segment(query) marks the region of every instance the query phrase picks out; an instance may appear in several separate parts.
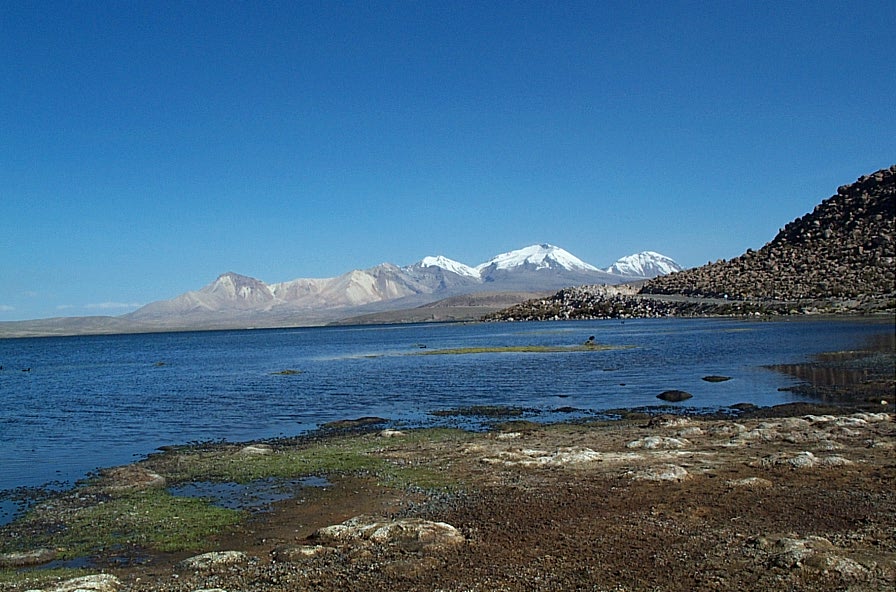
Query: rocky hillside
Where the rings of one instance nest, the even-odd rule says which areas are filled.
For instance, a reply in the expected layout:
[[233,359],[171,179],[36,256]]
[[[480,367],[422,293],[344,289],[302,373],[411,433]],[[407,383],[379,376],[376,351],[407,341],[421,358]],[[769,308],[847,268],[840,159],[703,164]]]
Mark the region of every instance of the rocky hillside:
[[840,187],[836,194],[820,203],[812,212],[786,225],[773,240],[758,251],[749,250],[743,255],[729,261],[722,261],[652,280],[643,287],[641,294],[673,294],[745,300],[795,301],[821,299],[891,300],[895,292],[896,226],[896,165],[857,179],[855,183]]
[[839,188],[837,194],[825,200],[810,213],[786,225],[771,242],[758,251],[750,251],[737,258],[663,276],[636,285],[606,286],[583,286],[564,289],[547,298],[534,299],[488,315],[482,320],[544,320],[723,315],[727,316],[875,312],[896,309],[896,265],[896,169],[895,165]]

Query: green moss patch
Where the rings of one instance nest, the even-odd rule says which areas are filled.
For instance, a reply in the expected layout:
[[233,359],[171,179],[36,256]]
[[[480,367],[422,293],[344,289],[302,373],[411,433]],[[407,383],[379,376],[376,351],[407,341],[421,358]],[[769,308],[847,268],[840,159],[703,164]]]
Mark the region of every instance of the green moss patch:
[[244,517],[241,512],[212,506],[203,500],[176,497],[159,488],[106,499],[80,507],[75,507],[56,513],[45,507],[39,507],[24,517],[18,527],[31,533],[26,539],[29,547],[46,547],[59,549],[59,558],[66,559],[95,555],[117,549],[139,548],[162,552],[174,552],[200,549],[203,542],[223,529],[239,522]]

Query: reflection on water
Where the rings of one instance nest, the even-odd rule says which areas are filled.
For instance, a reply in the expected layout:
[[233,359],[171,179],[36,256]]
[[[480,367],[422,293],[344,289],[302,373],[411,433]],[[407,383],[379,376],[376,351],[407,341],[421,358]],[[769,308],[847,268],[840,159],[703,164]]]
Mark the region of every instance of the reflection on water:
[[861,384],[869,378],[871,372],[866,369],[856,369],[840,368],[804,363],[800,364],[782,364],[769,366],[775,370],[793,376],[814,386],[821,387],[841,387]]
[[848,402],[847,398],[857,402],[885,400],[893,396],[893,382],[896,377],[896,332],[888,331],[868,336],[859,345],[859,349],[822,352],[814,355],[807,361],[795,364],[777,364],[769,367],[796,378],[805,383],[792,389],[828,402]]

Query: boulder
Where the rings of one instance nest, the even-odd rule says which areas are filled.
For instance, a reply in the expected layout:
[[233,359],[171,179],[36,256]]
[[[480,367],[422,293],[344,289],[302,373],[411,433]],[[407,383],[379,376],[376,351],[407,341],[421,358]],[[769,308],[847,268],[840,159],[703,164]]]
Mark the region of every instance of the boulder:
[[268,455],[273,453],[273,449],[270,445],[262,444],[250,444],[240,449],[239,454],[250,456],[261,456]]
[[103,487],[108,491],[119,491],[140,490],[152,488],[160,488],[165,487],[167,483],[165,478],[158,474],[138,465],[126,465],[105,470],[101,474]]
[[707,376],[703,376],[702,380],[708,382],[724,382],[732,379],[730,377],[726,376],[712,375]]
[[690,476],[686,469],[680,466],[672,464],[664,464],[646,468],[636,472],[629,473],[634,480],[658,481],[681,481],[689,478]]
[[238,551],[218,551],[203,554],[188,558],[180,562],[179,567],[196,571],[212,571],[220,567],[235,565],[246,562],[248,558],[245,553]]
[[680,402],[689,399],[693,397],[693,395],[685,391],[677,390],[668,390],[656,396],[660,399],[669,402]]
[[647,449],[679,449],[691,445],[689,441],[685,439],[654,436],[649,436],[627,443],[626,447],[632,449],[640,448]]
[[439,550],[459,545],[465,542],[464,536],[454,527],[444,522],[437,522],[414,518],[387,520],[366,516],[357,516],[339,524],[321,528],[315,534],[315,538],[324,543],[337,544],[354,543],[396,546],[406,551],[426,551]]
[[120,580],[111,574],[97,574],[84,576],[67,580],[54,587],[47,589],[47,592],[117,592],[121,585]]
[[289,544],[276,547],[271,553],[273,558],[277,561],[284,562],[299,562],[332,552],[335,548],[319,545],[294,545]]

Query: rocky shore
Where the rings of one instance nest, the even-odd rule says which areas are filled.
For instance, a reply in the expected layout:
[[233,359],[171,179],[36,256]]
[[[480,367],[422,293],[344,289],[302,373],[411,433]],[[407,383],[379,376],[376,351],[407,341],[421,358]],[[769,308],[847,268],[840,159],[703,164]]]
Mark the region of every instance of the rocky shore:
[[[711,416],[674,415],[675,406],[619,412],[619,420],[543,425],[510,419],[481,434],[455,430],[383,430],[369,424],[301,438],[242,444],[205,444],[167,450],[133,465],[109,469],[71,491],[52,496],[34,507],[28,517],[0,529],[0,590],[147,592],[342,590],[512,591],[533,590],[892,590],[896,584],[896,428],[893,411],[893,350],[888,341],[876,352],[840,352],[800,367],[781,368],[823,387],[824,400],[761,409],[747,405]],[[219,488],[219,495],[243,510],[210,507],[204,499],[173,498],[170,487],[206,483]],[[291,484],[312,476],[318,481],[257,505],[274,484]]]
[[891,314],[894,309],[894,301],[888,296],[866,295],[854,298],[829,298],[786,301],[772,300],[734,300],[719,298],[656,294],[641,294],[631,287],[594,285],[566,288],[550,296],[534,299],[485,315],[481,321],[533,321],[689,317],[744,317],[749,316],[768,317],[809,314]]

